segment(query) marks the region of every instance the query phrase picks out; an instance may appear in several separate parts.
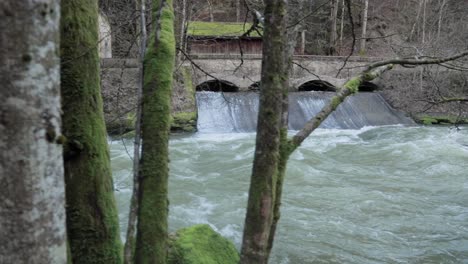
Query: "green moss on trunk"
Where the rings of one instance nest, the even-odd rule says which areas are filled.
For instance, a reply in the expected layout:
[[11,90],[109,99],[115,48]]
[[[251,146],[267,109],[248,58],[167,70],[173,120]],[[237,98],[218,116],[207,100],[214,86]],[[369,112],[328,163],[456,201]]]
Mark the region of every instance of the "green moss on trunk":
[[[155,32],[151,34],[145,61],[143,98],[142,137],[142,153],[140,173],[140,185],[136,251],[136,263],[166,263],[167,249],[168,226],[167,222],[168,210],[167,190],[168,186],[169,163],[168,154],[168,145],[170,125],[170,99],[172,91],[173,73],[175,58],[175,41],[173,27],[174,13],[173,15],[172,1],[168,0],[163,7],[160,19],[161,24],[159,41],[155,43],[156,39]],[[153,0],[153,9],[156,14],[160,5],[160,0]],[[157,19],[157,15],[153,15],[153,22]],[[158,27],[154,24],[153,29]]]
[[[98,4],[96,0],[71,0],[62,2],[61,33],[61,51],[62,66],[61,70],[63,117],[63,133],[68,138],[65,154],[65,170],[67,213],[67,227],[70,249],[74,263],[122,263],[122,257],[118,218],[113,191],[113,186],[110,165],[110,161],[103,115],[103,108],[100,90],[99,67],[99,60],[97,47],[98,39]],[[66,151],[73,149],[73,154]],[[80,148],[72,147],[76,145],[82,146]]]

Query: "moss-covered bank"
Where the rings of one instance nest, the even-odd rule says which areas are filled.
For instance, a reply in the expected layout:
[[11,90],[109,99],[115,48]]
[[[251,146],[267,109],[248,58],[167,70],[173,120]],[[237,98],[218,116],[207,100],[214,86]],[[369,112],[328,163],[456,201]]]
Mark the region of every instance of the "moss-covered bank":
[[172,115],[171,130],[173,132],[194,132],[196,131],[197,119],[197,113],[195,112],[179,112]]
[[216,232],[208,225],[196,225],[191,227],[185,228],[177,231],[175,235],[170,238],[168,260],[168,264],[238,264],[240,257],[233,243]]
[[455,124],[462,125],[468,124],[468,117],[464,117],[449,115],[435,114],[429,115],[431,114],[422,114],[418,115],[412,116],[416,123],[427,125],[453,125]]

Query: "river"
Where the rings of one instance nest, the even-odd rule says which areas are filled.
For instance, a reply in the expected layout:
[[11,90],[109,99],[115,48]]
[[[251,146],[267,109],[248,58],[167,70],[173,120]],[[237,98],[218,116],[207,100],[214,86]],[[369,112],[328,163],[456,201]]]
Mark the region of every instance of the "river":
[[[468,263],[468,127],[462,127],[461,131],[447,127],[414,127],[389,126],[385,127],[367,127],[357,130],[319,129],[292,155],[287,170],[281,218],[270,263],[280,264],[329,263]],[[170,230],[174,231],[180,228],[199,223],[208,223],[217,231],[240,247],[253,156],[255,135],[251,133],[196,133],[189,135],[173,136],[170,141]],[[125,147],[132,153],[131,141],[117,141],[111,141],[111,158],[122,232],[125,232],[131,185],[131,161]]]

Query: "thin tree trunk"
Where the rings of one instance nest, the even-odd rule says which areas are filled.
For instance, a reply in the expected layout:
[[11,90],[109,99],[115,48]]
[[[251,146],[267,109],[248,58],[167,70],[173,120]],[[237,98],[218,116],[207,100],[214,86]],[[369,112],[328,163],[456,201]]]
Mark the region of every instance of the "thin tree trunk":
[[424,45],[426,38],[426,14],[427,0],[423,0],[423,14],[422,31],[422,42]]
[[214,21],[213,6],[211,0],[207,0],[209,11],[209,16],[210,22],[213,22]]
[[368,11],[368,6],[369,0],[364,0],[364,7],[362,17],[362,31],[360,43],[360,54],[363,55],[366,53],[366,42],[367,38],[366,37],[367,33],[367,29]]
[[417,27],[417,25],[419,21],[421,13],[421,11],[423,7],[423,2],[426,0],[420,0],[418,9],[416,19],[412,27],[412,29],[410,33],[409,40],[412,41]]
[[129,264],[133,263],[133,251],[135,243],[136,229],[138,206],[139,180],[140,150],[141,144],[141,130],[142,108],[142,97],[144,81],[144,61],[146,50],[147,33],[146,26],[146,4],[145,0],[140,0],[140,24],[141,28],[140,47],[140,55],[139,80],[137,92],[137,106],[135,130],[133,165],[133,190],[130,204],[128,224],[124,252],[124,263]]
[[62,150],[63,137],[61,133],[60,83],[58,50],[59,46],[59,33],[58,29],[60,10],[59,0],[47,0],[47,7],[35,1],[2,0],[0,4],[0,40],[0,81],[3,85],[0,89],[0,221],[0,263],[66,263],[65,195],[64,190]]
[[301,32],[301,39],[300,50],[300,54],[305,54],[306,38],[306,32],[307,31],[303,30]]
[[345,0],[342,0],[341,20],[340,25],[340,56],[342,51],[343,46],[343,42],[344,26],[345,7]]
[[98,46],[98,4],[96,0],[71,0],[62,2],[61,33],[61,75],[63,107],[63,132],[67,139],[67,143],[64,150],[67,211],[67,224],[68,236],[73,263],[122,263],[122,246],[120,240],[118,216],[114,197],[106,130],[104,122],[102,101],[100,88]]
[[285,73],[284,59],[285,29],[286,23],[285,14],[287,1],[265,0],[265,28],[264,39],[269,40],[264,42],[262,66],[260,100],[257,131],[256,145],[247,209],[241,252],[241,263],[246,264],[250,263],[263,264],[268,263],[268,251],[269,237],[273,216],[273,211],[280,140],[281,117],[283,98],[283,92]]
[[139,182],[140,187],[138,200],[139,204],[138,215],[136,253],[136,263],[152,263],[163,264],[167,262],[168,216],[168,184],[169,168],[168,147],[170,123],[170,100],[172,92],[173,73],[175,61],[174,13],[172,0],[153,0],[153,10],[157,10],[153,15],[153,29],[145,59],[145,66],[143,96],[142,134],[142,152]]
[[442,29],[443,12],[446,4],[446,0],[442,0],[442,2],[440,6],[439,15],[438,24],[437,37],[437,41],[440,41],[441,27]]
[[241,20],[241,0],[235,0],[236,2],[236,22],[240,22]]
[[[285,34],[286,38],[284,41],[286,44],[286,49],[284,53],[284,70],[282,100],[280,137],[279,156],[275,186],[275,196],[273,208],[273,218],[269,236],[268,246],[267,249],[268,255],[270,257],[274,242],[277,227],[281,216],[280,209],[282,197],[283,184],[285,179],[285,175],[287,163],[289,157],[288,130],[289,104],[289,100],[288,96],[289,92],[289,78],[293,71],[292,58],[294,54],[294,49],[297,43],[297,33],[300,27],[298,26],[288,30],[287,34]],[[290,17],[297,17],[296,10],[289,9],[288,13]],[[302,10],[302,4],[305,2],[299,2],[301,8],[298,9]]]
[[[181,22],[180,37],[180,42],[179,47],[183,50],[181,51],[186,52],[186,48],[185,50],[186,44],[185,45],[186,39],[186,25],[188,20],[187,19],[187,0],[182,0]],[[182,57],[182,56],[183,55],[179,56]]]
[[336,52],[337,26],[337,22],[338,10],[339,0],[331,0],[331,4],[330,23],[330,30],[329,49],[329,54],[333,56]]

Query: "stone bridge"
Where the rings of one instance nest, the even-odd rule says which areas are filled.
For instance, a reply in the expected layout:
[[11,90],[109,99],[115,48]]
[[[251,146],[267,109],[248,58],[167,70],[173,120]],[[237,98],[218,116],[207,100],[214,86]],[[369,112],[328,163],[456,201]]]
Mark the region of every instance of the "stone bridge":
[[[230,55],[210,54],[202,55],[198,54],[178,63],[175,76],[176,80],[172,98],[173,116],[176,123],[178,118],[177,114],[181,113],[180,118],[182,123],[186,122],[187,116],[196,116],[195,90],[221,91],[228,92],[245,91],[258,89],[261,73],[261,55]],[[112,133],[118,133],[125,132],[132,124],[136,102],[135,96],[138,78],[138,70],[139,62],[135,59],[117,59],[107,58],[101,60],[101,79],[104,102],[104,110],[108,131]],[[337,79],[336,74],[343,65],[346,57],[312,56],[296,56],[290,82],[290,91],[308,91],[312,90],[327,91],[333,91],[344,83],[346,79],[359,72],[363,66],[378,59],[376,58],[365,58],[351,57],[347,62],[346,66]],[[377,89],[376,85],[370,83],[360,88],[371,90]],[[192,121],[189,125],[185,124],[179,126],[190,127],[194,125]]]
[[[246,91],[258,88],[261,77],[261,56],[257,55],[225,55],[197,54],[177,64],[175,89],[172,97],[173,113],[196,113],[196,104],[193,90],[226,91]],[[415,114],[420,113],[421,109],[425,109],[425,104],[419,98],[426,98],[435,92],[434,83],[438,83],[440,88],[461,94],[466,94],[466,85],[460,84],[460,80],[467,80],[466,74],[436,66],[426,66],[412,69],[399,67],[371,83],[367,83],[360,87],[360,91],[372,91],[378,88],[391,105],[408,113]],[[101,60],[101,75],[104,103],[104,109],[109,130],[113,130],[113,122],[120,132],[122,124],[131,124],[133,110],[136,104],[135,98],[138,76],[138,61],[134,59],[109,59]],[[320,56],[295,56],[290,82],[290,91],[308,91],[312,90],[331,91],[340,86],[348,79],[361,71],[364,66],[385,58],[372,58],[350,57],[341,73],[336,77],[338,70],[342,68],[346,57]],[[455,104],[452,108],[442,107],[435,107],[431,109],[443,113],[455,113],[458,108]]]
[[[199,90],[204,90],[241,91],[245,91],[257,88],[261,77],[261,55],[231,55],[209,54],[196,54],[178,64],[178,67],[182,67],[191,69],[191,73],[193,85]],[[337,78],[336,73],[342,68],[346,58],[335,56],[295,56],[290,82],[290,90],[331,90],[342,85],[347,79],[356,74],[366,65],[375,61],[382,60],[382,58],[373,58],[351,57],[348,60],[345,67],[341,72]],[[116,82],[116,78],[123,81],[122,87],[135,87],[138,68],[138,61],[134,59],[102,59],[102,65],[104,86],[111,86]],[[371,83],[367,87],[372,87]]]
[[[228,86],[233,86],[241,90],[247,90],[257,87],[261,77],[261,56],[257,55],[232,55],[204,54],[202,55],[191,55],[190,60],[183,61],[183,66],[191,67],[194,83],[199,89],[211,90],[212,86],[209,83],[223,82]],[[358,73],[366,65],[372,62],[382,60],[382,58],[373,58],[351,57],[348,60],[345,67],[341,72],[337,78],[336,73],[342,68],[346,58],[335,56],[295,56],[294,59],[293,69],[290,80],[290,90],[331,89],[330,85],[337,87],[341,86],[350,77]]]

